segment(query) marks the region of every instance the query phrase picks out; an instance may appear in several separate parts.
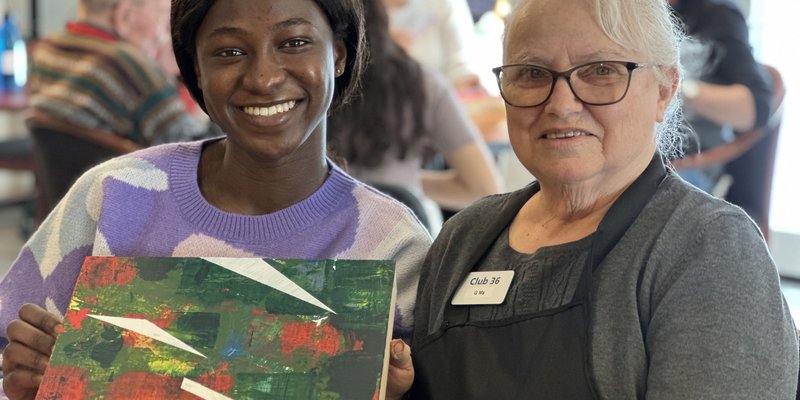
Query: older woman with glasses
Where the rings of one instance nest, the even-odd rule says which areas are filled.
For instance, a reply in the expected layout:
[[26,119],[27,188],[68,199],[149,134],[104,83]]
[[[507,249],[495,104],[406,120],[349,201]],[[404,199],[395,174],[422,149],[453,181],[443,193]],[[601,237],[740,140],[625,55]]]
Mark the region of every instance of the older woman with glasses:
[[431,399],[625,399],[794,398],[798,374],[798,338],[780,287],[779,277],[761,233],[741,209],[711,197],[682,181],[664,161],[672,155],[678,123],[676,89],[680,84],[679,34],[665,0],[524,0],[511,16],[504,41],[504,66],[494,69],[506,104],[509,134],[516,155],[537,180],[519,191],[486,198],[450,219],[436,240],[423,265],[415,315],[412,366],[409,347],[394,342],[390,395],[400,395],[413,384],[409,397]]

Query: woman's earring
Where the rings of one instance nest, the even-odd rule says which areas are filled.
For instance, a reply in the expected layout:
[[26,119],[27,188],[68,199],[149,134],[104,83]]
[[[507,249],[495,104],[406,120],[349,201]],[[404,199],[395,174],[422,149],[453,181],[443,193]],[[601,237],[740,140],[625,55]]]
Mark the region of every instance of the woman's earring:
[[342,68],[337,67],[335,71],[337,77],[342,75],[343,72]]

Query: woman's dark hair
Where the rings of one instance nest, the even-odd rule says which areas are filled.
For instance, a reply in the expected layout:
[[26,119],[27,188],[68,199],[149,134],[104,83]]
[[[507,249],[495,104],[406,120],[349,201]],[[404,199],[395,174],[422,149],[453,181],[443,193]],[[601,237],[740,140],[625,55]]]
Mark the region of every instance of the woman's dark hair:
[[422,68],[390,36],[388,15],[382,0],[363,0],[368,44],[370,57],[363,76],[360,95],[352,99],[350,103],[330,114],[328,132],[328,142],[333,153],[346,159],[350,165],[362,167],[374,167],[379,165],[388,151],[396,149],[401,160],[412,150],[425,147],[424,138],[430,137],[425,120],[427,101]]
[[[346,65],[342,75],[337,78],[331,109],[333,110],[345,103],[357,91],[367,55],[364,33],[364,15],[360,0],[313,0],[320,8],[328,19],[334,38],[342,40],[346,46],[347,56]],[[171,0],[171,31],[173,48],[183,82],[202,109],[206,110],[202,92],[198,85],[195,69],[196,51],[196,37],[197,31],[215,0]]]

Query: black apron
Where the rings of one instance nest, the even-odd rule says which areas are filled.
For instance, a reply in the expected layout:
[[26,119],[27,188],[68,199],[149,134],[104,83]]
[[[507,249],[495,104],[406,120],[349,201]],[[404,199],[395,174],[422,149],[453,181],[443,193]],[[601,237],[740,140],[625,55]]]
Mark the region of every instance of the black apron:
[[[594,385],[589,359],[591,348],[588,334],[590,318],[592,277],[598,266],[627,230],[653,195],[667,174],[660,157],[657,153],[648,167],[612,206],[599,225],[573,298],[568,304],[552,309],[502,320],[469,322],[469,306],[446,305],[443,324],[440,331],[424,340],[412,350],[416,377],[409,397],[423,399],[594,399],[598,397]],[[474,249],[482,254],[489,249]],[[464,271],[463,278],[471,271]]]

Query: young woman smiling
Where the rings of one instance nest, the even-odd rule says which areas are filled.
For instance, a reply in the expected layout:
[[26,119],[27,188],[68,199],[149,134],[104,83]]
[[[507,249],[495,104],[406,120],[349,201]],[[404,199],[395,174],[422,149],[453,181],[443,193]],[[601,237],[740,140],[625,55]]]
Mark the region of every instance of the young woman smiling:
[[198,103],[225,132],[225,137],[206,141],[158,146],[109,161],[84,174],[26,245],[0,285],[0,331],[8,333],[0,341],[3,348],[4,393],[13,400],[34,398],[83,259],[86,255],[388,259],[396,260],[398,293],[394,335],[404,337],[410,332],[419,267],[431,238],[407,208],[348,176],[326,156],[326,117],[331,107],[344,103],[355,87],[363,65],[363,16],[357,0],[256,0],[174,0],[171,14],[173,45],[183,79]]

